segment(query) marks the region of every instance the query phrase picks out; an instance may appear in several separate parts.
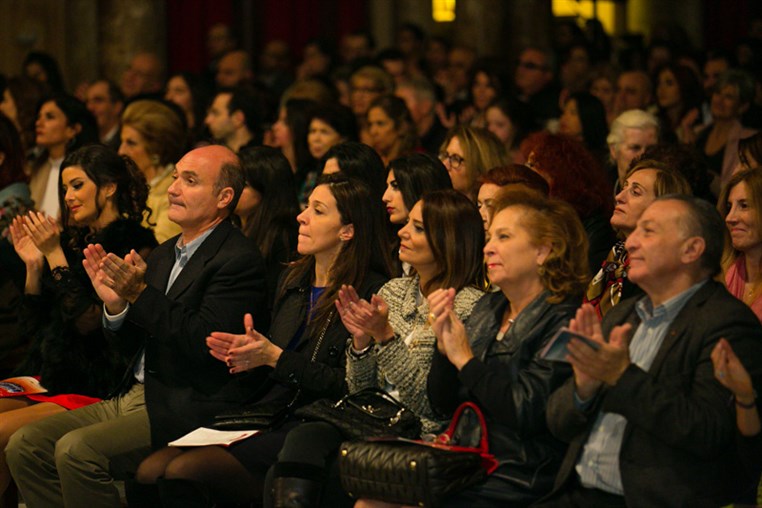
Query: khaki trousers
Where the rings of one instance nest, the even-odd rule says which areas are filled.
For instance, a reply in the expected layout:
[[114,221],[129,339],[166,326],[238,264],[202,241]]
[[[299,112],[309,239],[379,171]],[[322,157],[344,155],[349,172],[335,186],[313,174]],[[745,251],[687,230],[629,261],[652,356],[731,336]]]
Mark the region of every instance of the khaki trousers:
[[142,384],[136,384],[129,392],[122,396],[50,417],[23,427],[12,436],[5,450],[8,463],[19,490],[29,508],[76,507],[89,508],[120,507],[120,498],[113,479],[124,479],[127,473],[134,472],[142,460],[151,452],[149,423]]

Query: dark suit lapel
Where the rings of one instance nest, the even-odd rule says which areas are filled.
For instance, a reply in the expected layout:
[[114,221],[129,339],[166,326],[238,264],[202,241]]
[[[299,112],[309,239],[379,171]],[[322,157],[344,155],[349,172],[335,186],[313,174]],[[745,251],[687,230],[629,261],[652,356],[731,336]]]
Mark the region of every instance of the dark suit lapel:
[[201,272],[208,261],[214,257],[232,229],[232,224],[228,221],[222,221],[215,229],[206,240],[202,243],[175,280],[167,294],[169,298],[175,300],[189,288]]

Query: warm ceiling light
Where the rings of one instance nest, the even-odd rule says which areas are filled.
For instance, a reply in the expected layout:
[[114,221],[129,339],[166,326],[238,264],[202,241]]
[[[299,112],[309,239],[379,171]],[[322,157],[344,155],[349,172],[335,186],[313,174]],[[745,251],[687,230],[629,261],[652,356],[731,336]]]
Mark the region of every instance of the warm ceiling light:
[[432,0],[432,17],[435,22],[451,22],[455,20],[455,12],[456,0]]

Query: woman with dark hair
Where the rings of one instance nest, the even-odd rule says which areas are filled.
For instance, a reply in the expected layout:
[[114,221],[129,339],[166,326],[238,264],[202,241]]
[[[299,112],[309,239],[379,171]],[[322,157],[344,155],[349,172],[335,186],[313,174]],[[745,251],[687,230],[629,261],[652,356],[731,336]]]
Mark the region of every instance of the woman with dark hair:
[[[375,293],[389,274],[389,269],[378,258],[381,237],[374,228],[377,221],[367,203],[370,198],[369,189],[360,181],[337,175],[321,179],[311,195],[308,207],[298,216],[299,228],[298,250],[303,258],[291,264],[281,280],[274,308],[268,338],[258,333],[250,315],[244,317],[246,336],[215,332],[207,339],[211,355],[229,366],[231,374],[246,372],[241,378],[252,392],[252,401],[291,402],[297,407],[323,397],[338,398],[346,392],[343,351],[348,333],[337,315],[334,303],[342,284],[352,284],[366,298]],[[291,416],[283,425],[264,431],[227,449],[215,446],[187,449],[167,447],[156,452],[143,461],[136,474],[136,482],[128,484],[128,497],[131,506],[198,507],[212,506],[215,501],[241,503],[261,500],[264,474],[274,461],[288,431],[299,423]]]
[[407,223],[409,212],[425,192],[443,189],[452,189],[452,184],[446,169],[441,161],[427,154],[414,154],[409,156],[395,159],[388,164],[387,181],[387,186],[382,198],[391,223],[402,226]]
[[470,103],[466,109],[461,115],[460,121],[463,123],[467,121],[470,126],[483,128],[487,127],[486,112],[489,105],[495,100],[503,94],[503,79],[486,64],[480,63],[474,68],[470,85]]
[[40,102],[44,95],[44,88],[39,82],[24,76],[9,78],[4,84],[0,83],[0,110],[13,122],[20,134],[25,155],[36,145],[36,132],[35,125]]
[[509,165],[494,167],[479,177],[480,185],[477,200],[477,205],[486,231],[488,230],[492,215],[495,201],[502,190],[507,187],[519,185],[537,192],[546,198],[549,193],[549,185],[544,178],[524,165],[513,164]]
[[22,65],[24,75],[41,83],[45,86],[48,93],[64,93],[64,88],[63,78],[57,61],[50,55],[43,52],[34,51],[27,54]]
[[[387,182],[387,187],[382,199],[389,217],[389,221],[395,230],[404,226],[408,221],[410,211],[420,199],[424,193],[442,189],[452,189],[452,184],[446,169],[441,161],[426,154],[415,154],[408,157],[402,157],[394,160],[388,165]],[[392,256],[394,260],[399,262],[399,235],[392,243]],[[409,275],[411,266],[407,263],[402,262],[397,265],[397,274]]]
[[[319,103],[312,109],[307,136],[307,142],[310,155],[318,162],[330,149],[337,144],[349,141],[357,141],[357,126],[355,116],[349,108],[340,104],[332,103]],[[299,196],[300,203],[306,204],[307,199],[315,185],[318,174],[316,167],[307,174]]]
[[663,135],[667,141],[678,141],[682,143],[692,143],[695,139],[694,127],[701,122],[700,113],[701,104],[703,100],[703,90],[694,72],[688,67],[677,64],[668,64],[661,67],[656,73],[656,94],[658,109],[657,116],[661,122]]
[[521,143],[529,133],[535,129],[534,122],[530,110],[527,105],[517,100],[509,98],[499,98],[488,106],[485,113],[486,128],[496,136],[504,145],[510,161],[517,163],[523,162],[523,157],[519,149]]
[[493,167],[504,165],[509,162],[503,144],[488,130],[474,127],[462,126],[456,126],[449,131],[441,147],[439,156],[449,173],[454,189],[463,193],[476,203],[479,176]]
[[318,168],[322,175],[341,172],[351,178],[360,179],[369,185],[373,199],[378,198],[379,207],[385,188],[385,176],[386,172],[383,162],[375,150],[369,146],[358,142],[350,141],[338,144],[329,149],[318,164]]
[[308,173],[315,167],[315,160],[310,153],[307,139],[311,116],[311,111],[316,102],[305,99],[289,99],[281,106],[278,119],[272,128],[273,140],[273,146],[280,149],[289,162],[296,179],[297,187],[301,188]]
[[280,275],[283,269],[292,258],[297,244],[298,225],[295,219],[300,210],[297,200],[293,174],[287,160],[277,148],[263,147],[244,148],[238,155],[246,178],[246,183],[234,212],[241,220],[241,228],[245,235],[255,241],[265,261],[268,293],[268,301],[272,303]]
[[194,145],[205,138],[205,126],[204,121],[211,98],[211,91],[205,81],[192,73],[180,72],[171,76],[167,82],[164,98],[180,107],[185,115],[190,147]]
[[98,142],[98,133],[96,121],[83,102],[73,96],[65,94],[59,94],[51,97],[43,102],[38,109],[36,125],[36,144],[40,152],[32,163],[30,178],[30,193],[37,209],[55,217],[59,213],[57,186],[61,162],[66,155],[87,144]]
[[162,242],[180,233],[180,227],[168,218],[169,205],[167,191],[173,180],[174,165],[186,151],[188,139],[183,120],[169,104],[156,100],[138,100],[129,104],[122,115],[121,143],[118,154],[129,156],[133,160],[146,179],[149,185],[148,207],[152,212],[144,218],[144,225],[153,229],[158,241]]
[[374,100],[369,107],[367,115],[367,127],[370,138],[370,143],[382,159],[384,165],[388,165],[389,161],[412,153],[418,144],[417,132],[404,100],[392,95],[384,95]]
[[590,272],[596,272],[615,240],[614,233],[607,221],[613,208],[611,188],[602,165],[582,144],[568,137],[542,132],[529,136],[521,149],[527,156],[527,166],[538,173],[550,184],[550,197],[560,199],[570,204],[582,222],[588,236]]
[[437,345],[427,383],[432,409],[442,418],[448,417],[461,401],[471,400],[483,408],[489,432],[490,451],[500,462],[497,471],[482,482],[448,499],[444,506],[527,506],[549,492],[566,451],[566,444],[552,437],[545,422],[545,408],[550,395],[572,373],[569,364],[542,360],[539,354],[555,333],[573,317],[588,276],[586,235],[578,218],[567,203],[520,190],[509,189],[498,202],[490,228],[490,239],[484,249],[489,281],[500,290],[486,295],[475,305],[468,322],[464,323],[454,311],[453,288],[429,294],[428,301]]
[[[412,275],[391,280],[372,298],[364,299],[351,287],[342,287],[336,304],[340,316],[352,339],[346,350],[346,379],[350,393],[369,387],[377,387],[388,391],[421,418],[424,433],[439,430],[444,419],[433,415],[426,392],[426,381],[436,341],[428,321],[430,312],[425,297],[440,288],[453,288],[453,313],[467,322],[474,304],[484,294],[479,288],[483,280],[482,257],[484,234],[479,215],[473,203],[452,188],[424,194],[411,210],[408,222],[400,231],[400,260],[412,265]],[[324,422],[307,422],[289,433],[273,470],[274,505],[278,506],[294,495],[303,494],[303,506],[318,506],[325,477],[343,437],[336,427]],[[346,503],[346,497],[337,486],[329,484],[326,488],[326,498],[320,506],[339,506]],[[266,486],[266,500],[271,491]]]
[[[141,226],[148,190],[144,178],[132,162],[100,144],[78,149],[64,159],[58,182],[58,192],[63,232],[55,220],[38,212],[14,219],[11,232],[15,250],[26,266],[25,294],[21,309],[22,335],[31,340],[27,356],[17,370],[18,375],[39,375],[41,384],[49,391],[45,394],[0,398],[3,425],[0,429],[0,446],[4,447],[10,435],[23,425],[57,413],[91,404],[115,390],[130,359],[122,356],[103,333],[101,304],[82,265],[83,249],[90,243],[98,243],[121,257],[135,250],[145,257],[156,244],[153,234]],[[7,488],[10,477],[3,455],[0,459],[0,492]]]
[[578,92],[569,96],[565,103],[559,122],[559,133],[570,137],[583,143],[589,150],[600,158],[605,154],[608,154],[606,140],[609,130],[604,106],[598,98],[587,92]]

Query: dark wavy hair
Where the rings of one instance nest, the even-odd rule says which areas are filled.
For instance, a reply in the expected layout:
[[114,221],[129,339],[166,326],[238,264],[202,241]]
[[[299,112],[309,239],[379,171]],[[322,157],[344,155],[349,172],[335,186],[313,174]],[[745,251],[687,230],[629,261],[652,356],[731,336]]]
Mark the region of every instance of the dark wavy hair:
[[[37,109],[37,115],[45,103],[53,102],[62,112],[66,118],[66,122],[68,126],[78,125],[80,129],[76,136],[70,140],[65,149],[65,153],[69,154],[82,147],[99,141],[97,125],[95,118],[86,107],[85,103],[71,95],[63,93],[59,93],[42,100]],[[39,169],[48,159],[49,153],[46,147],[39,154],[32,164],[33,171]]]
[[279,149],[263,146],[243,149],[239,156],[247,184],[261,194],[262,200],[246,218],[243,232],[257,244],[264,258],[269,258],[272,247],[279,244],[288,245],[288,252],[294,251],[295,246],[290,244],[295,234],[289,234],[297,228],[296,217],[299,213],[299,206],[296,195],[296,184],[289,162]]
[[[114,204],[120,217],[130,219],[140,223],[143,219],[144,212],[151,212],[147,206],[148,188],[145,178],[132,160],[124,156],[120,156],[111,149],[101,145],[90,145],[79,149],[66,156],[61,165],[58,181],[59,203],[61,214],[61,221],[66,227],[70,226],[70,214],[65,202],[65,192],[63,188],[62,177],[64,169],[74,166],[81,167],[89,179],[93,181],[98,189],[107,184],[115,184]],[[102,211],[96,200],[96,205],[99,216]]]
[[422,198],[422,215],[425,234],[430,248],[437,263],[437,272],[422,289],[427,293],[433,288],[454,288],[458,291],[467,286],[481,288],[484,280],[483,247],[485,238],[483,222],[476,205],[462,193],[453,189],[443,189],[425,193]]
[[[322,175],[315,186],[326,185],[336,201],[342,225],[353,225],[354,235],[350,240],[343,242],[340,250],[329,272],[329,284],[319,298],[308,325],[310,333],[314,333],[325,325],[335,308],[334,304],[338,291],[342,284],[353,285],[356,289],[361,286],[367,273],[372,270],[388,277],[392,272],[392,267],[383,255],[388,249],[386,235],[381,233],[384,229],[385,218],[382,214],[380,207],[367,206],[371,196],[370,188],[363,181],[340,174]],[[307,255],[291,264],[292,269],[288,273],[278,292],[282,294],[283,289],[307,276],[311,277],[314,271],[315,259],[313,255]]]
[[409,156],[398,158],[390,162],[387,173],[393,171],[396,184],[401,193],[405,206],[409,211],[422,196],[426,192],[442,189],[452,189],[452,183],[446,168],[440,160],[428,154],[414,154]]
[[385,179],[386,173],[383,162],[378,154],[369,146],[359,142],[350,141],[333,145],[317,164],[321,175],[326,162],[330,159],[335,158],[342,174],[352,178],[356,178],[362,180],[369,185],[373,199],[377,199],[380,206],[382,196],[386,188]]
[[598,159],[579,142],[565,136],[541,132],[529,136],[522,145],[522,151],[526,158],[530,167],[546,179],[550,186],[550,197],[561,199],[571,205],[583,221],[597,211],[609,216],[613,208],[613,193],[604,169]]

